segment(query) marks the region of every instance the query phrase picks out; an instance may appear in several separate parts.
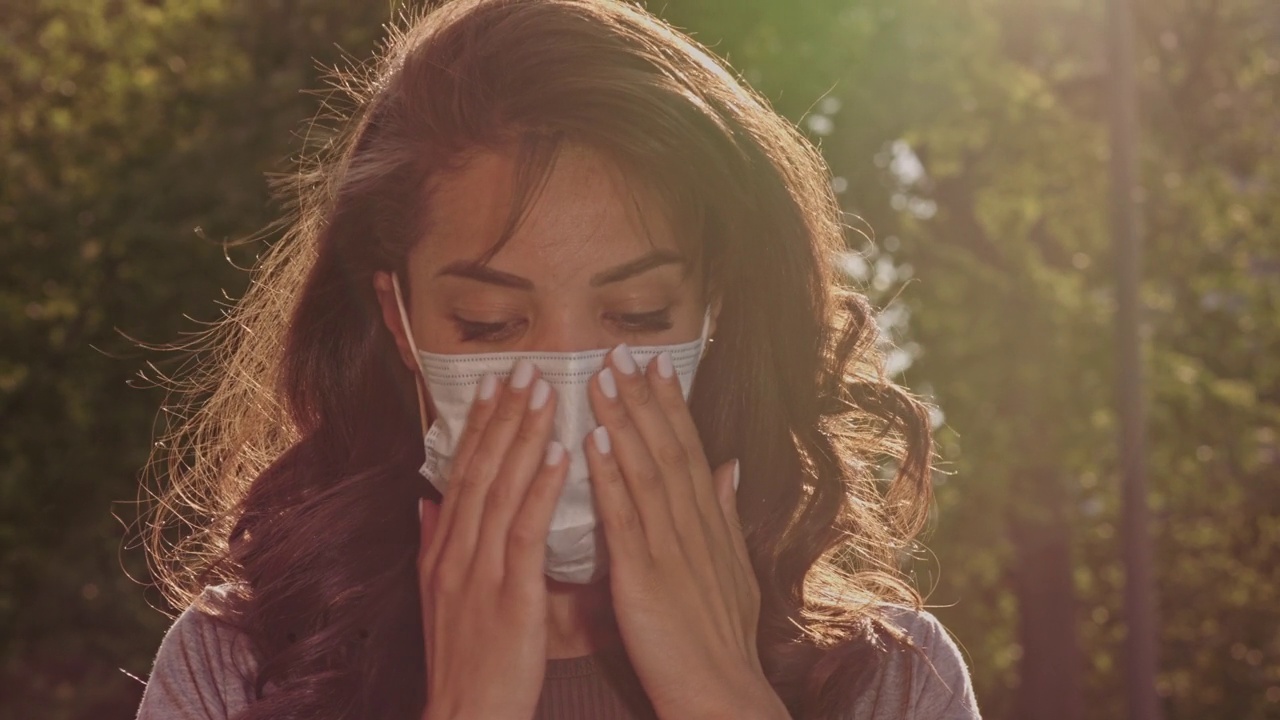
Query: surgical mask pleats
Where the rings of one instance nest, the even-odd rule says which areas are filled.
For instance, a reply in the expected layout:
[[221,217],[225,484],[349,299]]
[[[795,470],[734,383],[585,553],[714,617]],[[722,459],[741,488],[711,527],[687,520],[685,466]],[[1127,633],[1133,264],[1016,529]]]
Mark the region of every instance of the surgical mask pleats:
[[[531,361],[557,393],[553,438],[565,446],[569,460],[568,474],[552,520],[547,542],[546,574],[553,579],[573,583],[588,583],[603,575],[607,567],[607,556],[594,504],[583,444],[584,438],[597,424],[589,402],[588,387],[594,376],[604,367],[608,349],[568,353],[518,352],[462,354],[441,354],[418,351],[409,336],[435,412],[435,420],[424,436],[425,460],[419,472],[443,493],[449,484],[449,469],[480,381],[488,373],[504,379],[521,358]],[[631,352],[642,370],[663,351],[669,352],[684,395],[687,400],[706,342],[709,320],[705,317],[700,338],[683,344],[634,347]],[[409,333],[408,319],[401,304],[402,319]],[[395,291],[400,301],[398,282]]]

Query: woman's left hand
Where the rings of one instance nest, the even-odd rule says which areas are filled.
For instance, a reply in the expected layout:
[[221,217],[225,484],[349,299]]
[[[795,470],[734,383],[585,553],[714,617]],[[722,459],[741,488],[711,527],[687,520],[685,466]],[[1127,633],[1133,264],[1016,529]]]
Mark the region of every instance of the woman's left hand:
[[786,709],[764,676],[755,643],[761,596],[739,524],[735,501],[738,467],[736,459],[712,472],[668,355],[658,356],[642,373],[625,344],[610,352],[606,366],[591,384],[591,405],[602,424],[584,441],[593,487],[608,546],[613,603],[619,630],[632,664],[658,716],[666,720],[693,718],[786,718]]

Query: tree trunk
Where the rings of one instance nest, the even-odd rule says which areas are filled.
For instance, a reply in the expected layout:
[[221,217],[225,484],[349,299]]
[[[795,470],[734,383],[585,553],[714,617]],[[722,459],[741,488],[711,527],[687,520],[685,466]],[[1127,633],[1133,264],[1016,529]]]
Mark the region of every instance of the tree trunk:
[[1042,467],[1031,469],[1022,476],[1029,497],[1012,524],[1016,551],[1013,579],[1020,610],[1021,676],[1014,716],[1020,720],[1081,720],[1083,716],[1082,683],[1083,659],[1077,636],[1076,601],[1072,573],[1070,531],[1066,508],[1070,501],[1057,470]]

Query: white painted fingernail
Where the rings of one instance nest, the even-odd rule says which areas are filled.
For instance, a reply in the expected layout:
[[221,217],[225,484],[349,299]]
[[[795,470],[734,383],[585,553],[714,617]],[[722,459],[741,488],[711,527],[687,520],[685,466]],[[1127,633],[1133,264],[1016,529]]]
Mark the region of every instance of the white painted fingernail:
[[618,393],[616,382],[610,368],[606,368],[598,374],[598,382],[601,390],[606,397],[613,399],[617,397]]
[[619,371],[625,375],[631,375],[636,372],[637,366],[628,346],[624,343],[619,345],[612,351],[611,356],[614,365]]
[[609,454],[611,450],[611,445],[609,435],[607,429],[603,426],[598,426],[591,432],[592,440],[600,454]]
[[491,373],[486,373],[482,378],[478,388],[478,398],[481,400],[489,400],[493,398],[495,394],[497,386],[497,377]]
[[735,458],[734,464],[732,482],[734,492],[736,493],[739,487],[740,479],[740,462]]
[[658,375],[665,379],[670,379],[674,372],[672,358],[668,352],[664,351],[656,357]]
[[527,388],[532,380],[534,372],[534,366],[528,359],[521,359],[516,364],[511,376],[511,385],[514,389],[521,390]]
[[547,466],[556,466],[560,464],[565,454],[565,449],[563,445],[557,441],[553,440],[548,444],[545,455],[544,461]]
[[545,380],[540,378],[534,385],[530,400],[530,408],[534,410],[538,410],[545,406],[549,398],[551,389],[550,385]]

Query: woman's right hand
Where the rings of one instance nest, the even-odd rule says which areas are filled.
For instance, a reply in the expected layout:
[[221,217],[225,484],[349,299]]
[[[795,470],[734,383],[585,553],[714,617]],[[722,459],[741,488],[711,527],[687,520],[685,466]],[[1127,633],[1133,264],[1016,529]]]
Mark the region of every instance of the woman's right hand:
[[550,440],[556,399],[550,386],[527,360],[521,360],[504,386],[491,374],[482,381],[457,450],[441,505],[420,500],[422,523],[418,568],[426,660],[427,703],[423,720],[481,719],[528,720],[534,716],[545,672],[547,595],[544,577],[545,541],[568,466],[564,447]]

